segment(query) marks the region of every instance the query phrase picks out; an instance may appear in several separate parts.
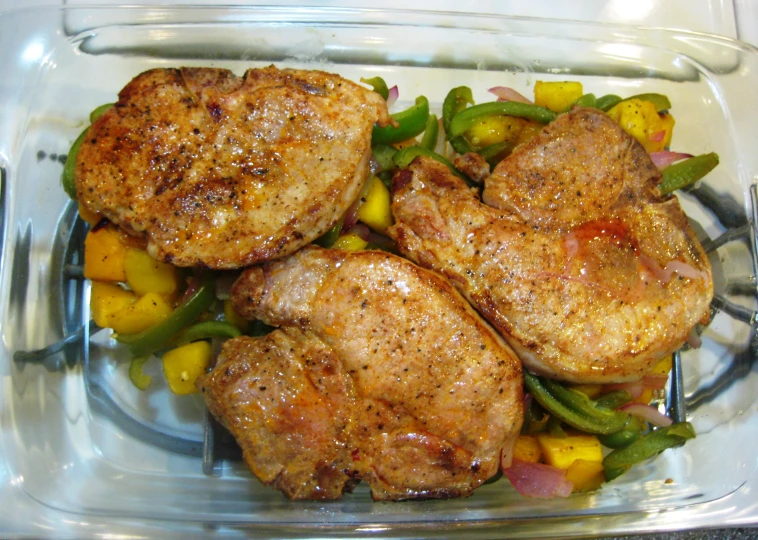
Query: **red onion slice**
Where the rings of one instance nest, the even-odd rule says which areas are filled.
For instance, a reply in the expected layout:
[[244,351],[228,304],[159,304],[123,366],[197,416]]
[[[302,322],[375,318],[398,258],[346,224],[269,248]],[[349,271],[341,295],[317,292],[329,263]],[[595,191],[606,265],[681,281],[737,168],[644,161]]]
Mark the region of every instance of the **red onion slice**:
[[666,416],[653,406],[637,403],[630,403],[619,408],[619,410],[623,411],[640,418],[658,427],[665,427],[670,425],[673,423],[672,419]]
[[659,152],[653,152],[648,155],[659,170],[663,170],[673,163],[693,156],[691,154],[667,151],[661,151]]
[[397,100],[399,96],[399,91],[397,85],[395,85],[389,89],[388,96],[387,100],[386,101],[387,108],[390,108]]
[[514,458],[509,468],[503,469],[503,473],[510,481],[516,490],[522,495],[527,497],[538,498],[568,497],[573,489],[573,483],[566,479],[566,471],[549,465],[537,463],[525,462]]
[[515,90],[509,87],[498,86],[489,89],[488,91],[498,97],[498,101],[511,101],[529,104],[533,102]]

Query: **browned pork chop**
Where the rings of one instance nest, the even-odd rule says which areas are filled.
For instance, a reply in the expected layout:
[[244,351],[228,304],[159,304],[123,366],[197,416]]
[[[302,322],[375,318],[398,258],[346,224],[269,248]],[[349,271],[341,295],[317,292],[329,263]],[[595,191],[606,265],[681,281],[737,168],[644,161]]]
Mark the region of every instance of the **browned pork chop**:
[[221,269],[236,268],[290,254],[327,231],[356,199],[369,171],[372,125],[390,122],[384,100],[376,93],[336,75],[318,71],[271,68],[248,70],[241,79],[228,70],[205,68],[154,69],[137,76],[120,92],[118,103],[99,118],[89,130],[77,158],[75,176],[78,199],[90,210],[100,213],[131,234],[145,237],[150,255],[179,266],[204,266]]
[[447,276],[484,316],[505,336],[528,368],[539,374],[574,382],[616,383],[641,378],[658,359],[681,347],[698,321],[707,319],[712,292],[711,266],[675,197],[661,196],[657,187],[662,177],[641,146],[601,111],[577,107],[548,125],[539,135],[499,164],[485,182],[483,202],[445,167],[430,159],[417,159],[410,168],[397,174],[393,182],[393,212],[397,222],[390,231],[402,252],[414,260]]
[[511,448],[523,421],[521,364],[502,338],[476,313],[447,280],[400,257],[381,252],[348,252],[307,247],[290,257],[246,270],[231,292],[236,309],[244,316],[282,327],[262,338],[239,337],[226,342],[215,369],[198,382],[211,411],[235,436],[252,471],[264,482],[272,484],[292,498],[335,499],[360,479],[367,482],[375,500],[465,497],[496,473],[501,462],[509,466]]

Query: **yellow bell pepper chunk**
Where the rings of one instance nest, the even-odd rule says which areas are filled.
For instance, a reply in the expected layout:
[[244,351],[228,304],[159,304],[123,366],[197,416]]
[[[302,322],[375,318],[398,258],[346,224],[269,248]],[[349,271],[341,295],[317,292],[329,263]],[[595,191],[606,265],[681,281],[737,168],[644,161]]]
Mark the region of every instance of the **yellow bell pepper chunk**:
[[357,251],[365,249],[367,247],[368,243],[355,233],[348,233],[350,234],[341,235],[335,242],[332,247],[336,249],[341,249],[349,251]]
[[210,343],[206,341],[197,341],[173,349],[165,353],[162,358],[164,374],[170,389],[173,393],[180,395],[192,394],[198,391],[195,384],[198,377],[206,372],[212,362],[212,348]]
[[90,308],[92,317],[97,325],[103,328],[108,328],[112,327],[112,319],[115,313],[136,302],[137,298],[135,294],[111,283],[97,281],[93,281],[91,287]]
[[507,141],[515,144],[518,140],[522,130],[528,121],[517,117],[501,115],[485,116],[468,130],[465,134],[468,141],[473,145],[479,148],[483,148],[490,145]]
[[602,462],[603,457],[601,444],[596,436],[592,435],[571,435],[563,438],[554,436],[547,434],[539,434],[537,438],[541,448],[545,462],[560,469],[568,469],[573,462],[578,459],[583,459],[589,461]]
[[150,292],[168,295],[173,294],[179,286],[179,278],[176,268],[172,265],[153,259],[146,251],[131,247],[126,249],[124,257],[124,264],[126,280],[131,288],[140,296]]
[[573,492],[582,492],[591,491],[599,488],[604,481],[604,468],[601,462],[580,459],[576,459],[568,468],[566,472],[566,479],[572,482],[574,486]]
[[548,82],[536,81],[534,88],[534,98],[535,105],[547,108],[555,112],[559,112],[563,111],[572,103],[584,94],[582,83],[574,81]]
[[593,399],[600,395],[604,385],[598,384],[577,384],[571,386],[571,388],[578,391],[583,393],[589,397],[589,398]]
[[363,202],[358,209],[358,219],[376,231],[383,234],[385,233],[387,228],[393,223],[393,217],[391,211],[391,197],[389,191],[382,181],[378,177],[373,176],[370,181],[370,185]]
[[517,144],[521,144],[527,142],[533,138],[541,132],[544,127],[543,125],[535,121],[530,120],[526,120],[515,142]]
[[90,210],[79,201],[78,204],[78,213],[81,218],[88,224],[93,227],[99,223],[102,218],[103,217],[99,214]]
[[541,449],[536,437],[528,435],[519,435],[515,442],[513,452],[513,458],[518,460],[527,462],[538,463],[542,456]]
[[225,299],[224,302],[224,317],[227,322],[233,325],[239,329],[243,333],[247,331],[250,325],[250,321],[247,320],[240,316],[234,309],[231,299]]
[[154,326],[162,321],[171,314],[173,310],[171,306],[164,297],[156,293],[147,293],[135,302],[113,314],[110,319],[110,326],[117,334],[135,334]]
[[659,114],[654,104],[650,102],[637,99],[632,99],[621,102],[608,111],[608,115],[615,121],[628,133],[640,142],[648,153],[663,150],[670,145],[674,124],[674,117],[668,114]]
[[113,281],[126,281],[126,275],[124,267],[124,258],[126,246],[122,240],[123,234],[117,229],[110,227],[102,227],[88,233],[84,243],[84,276],[90,280]]
[[669,355],[656,362],[653,366],[650,371],[650,375],[668,375],[672,369],[673,359],[672,355]]
[[636,403],[648,404],[652,401],[654,393],[653,389],[645,387],[639,396],[632,401]]

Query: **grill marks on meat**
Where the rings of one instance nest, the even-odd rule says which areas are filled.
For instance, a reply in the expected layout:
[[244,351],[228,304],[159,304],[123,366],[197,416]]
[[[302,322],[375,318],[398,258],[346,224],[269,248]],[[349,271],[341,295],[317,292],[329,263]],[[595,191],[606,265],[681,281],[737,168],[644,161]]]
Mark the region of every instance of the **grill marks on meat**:
[[675,197],[661,197],[657,188],[661,176],[641,146],[604,114],[593,109],[575,108],[546,127],[543,132],[499,164],[485,182],[482,201],[444,167],[429,159],[419,159],[393,180],[393,211],[397,223],[390,231],[401,251],[412,259],[447,276],[472,303],[508,340],[530,371],[573,382],[616,382],[639,379],[656,360],[680,348],[697,322],[707,320],[712,292],[710,265]]
[[315,71],[271,68],[250,70],[241,79],[228,70],[205,68],[157,69],[140,74],[120,92],[118,103],[95,122],[79,152],[75,174],[78,198],[88,209],[99,212],[131,234],[146,237],[148,251],[156,258],[181,266],[203,266],[213,268],[235,268],[287,255],[325,233],[356,199],[369,171],[372,125],[390,122],[385,102],[378,94],[336,75]]
[[263,338],[238,338],[227,341],[215,369],[199,383],[211,411],[236,437],[252,470],[264,482],[275,485],[290,497],[335,499],[360,479],[367,482],[375,500],[465,497],[497,471],[502,459],[508,466],[511,446],[522,424],[522,382],[520,363],[511,350],[444,278],[391,254],[370,251],[353,253],[308,247],[289,257],[246,270],[233,288],[232,297],[238,313],[281,327]]

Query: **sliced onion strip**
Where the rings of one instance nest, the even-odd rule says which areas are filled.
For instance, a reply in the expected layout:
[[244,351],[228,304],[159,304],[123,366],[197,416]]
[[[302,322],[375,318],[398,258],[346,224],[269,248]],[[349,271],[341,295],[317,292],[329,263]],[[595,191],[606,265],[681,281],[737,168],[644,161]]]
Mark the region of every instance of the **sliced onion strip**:
[[525,462],[514,458],[510,467],[503,469],[503,475],[507,477],[518,492],[522,495],[528,497],[546,499],[556,497],[568,497],[573,489],[573,483],[566,479],[566,471],[549,465],[537,463]]
[[498,101],[511,101],[529,104],[533,102],[512,88],[508,87],[501,86],[497,86],[489,89],[488,91],[498,97]]
[[673,423],[672,419],[666,416],[653,406],[637,403],[631,403],[620,407],[620,410],[640,418],[658,427],[665,427],[670,425]]

